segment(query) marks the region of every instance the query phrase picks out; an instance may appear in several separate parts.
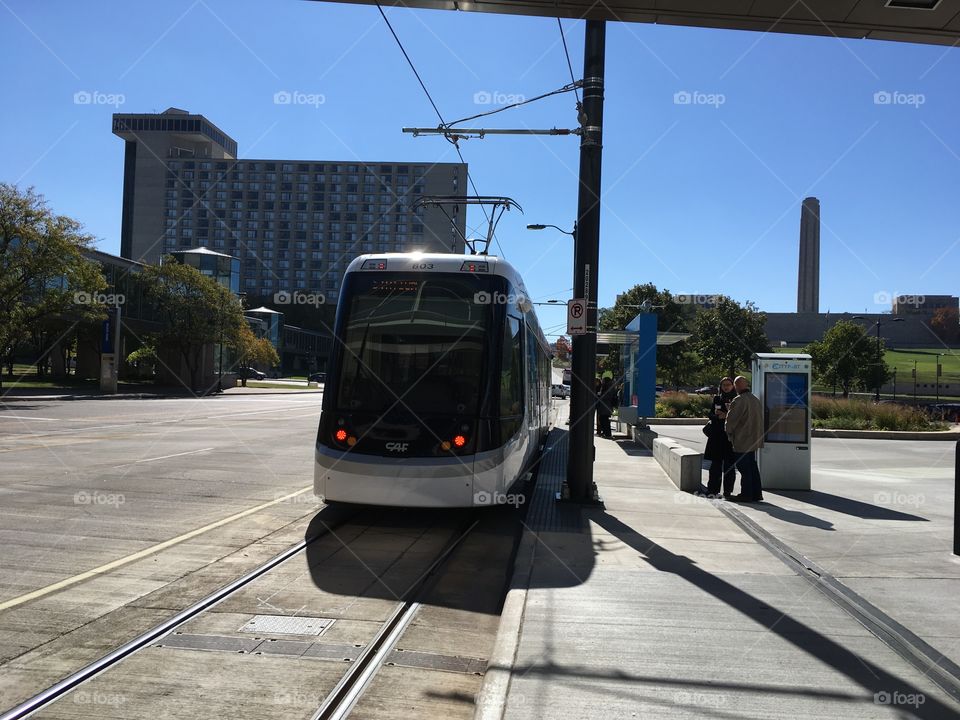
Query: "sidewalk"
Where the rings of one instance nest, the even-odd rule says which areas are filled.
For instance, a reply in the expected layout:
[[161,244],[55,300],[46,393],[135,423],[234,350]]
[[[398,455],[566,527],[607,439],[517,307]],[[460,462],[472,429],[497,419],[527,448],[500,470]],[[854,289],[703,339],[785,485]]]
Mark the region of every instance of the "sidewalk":
[[[764,504],[735,506],[741,513],[911,631],[954,664],[960,664],[960,557],[952,555],[955,443],[943,443],[942,462],[934,467],[890,468],[886,473],[865,466],[859,458],[869,454],[870,446],[840,439],[851,458],[844,468],[817,468],[812,492],[767,490]],[[910,458],[910,443],[904,445],[902,453]]]
[[538,480],[494,652],[478,702],[477,718],[700,718],[705,717],[748,718],[955,718],[960,704],[744,531],[711,502],[677,491],[648,453],[626,441],[597,440],[595,474],[606,508],[559,507],[552,499],[565,474],[566,426],[560,417]]

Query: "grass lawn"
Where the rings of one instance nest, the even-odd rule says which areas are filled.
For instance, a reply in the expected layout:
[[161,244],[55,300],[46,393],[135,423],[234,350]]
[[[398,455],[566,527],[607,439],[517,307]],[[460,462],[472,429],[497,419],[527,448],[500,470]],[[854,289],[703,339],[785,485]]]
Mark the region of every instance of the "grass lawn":
[[[918,376],[921,380],[927,378],[934,382],[938,354],[942,354],[940,360],[942,367],[941,382],[960,382],[960,349],[934,348],[916,348],[918,349],[885,350],[885,360],[891,368],[897,368],[898,374],[898,382],[910,376],[915,360]],[[773,350],[782,353],[798,353],[803,352],[803,347],[792,347],[782,348],[778,347]]]

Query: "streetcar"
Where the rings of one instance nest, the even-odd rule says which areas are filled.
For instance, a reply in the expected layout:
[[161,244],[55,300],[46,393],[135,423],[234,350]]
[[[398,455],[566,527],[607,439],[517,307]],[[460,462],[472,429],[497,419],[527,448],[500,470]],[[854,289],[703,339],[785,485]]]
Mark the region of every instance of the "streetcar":
[[335,322],[335,341],[325,386],[315,450],[314,492],[323,501],[417,507],[465,507],[508,503],[511,491],[535,463],[549,429],[551,397],[551,353],[520,275],[508,262],[496,256],[431,253],[388,253],[356,257],[345,271]]

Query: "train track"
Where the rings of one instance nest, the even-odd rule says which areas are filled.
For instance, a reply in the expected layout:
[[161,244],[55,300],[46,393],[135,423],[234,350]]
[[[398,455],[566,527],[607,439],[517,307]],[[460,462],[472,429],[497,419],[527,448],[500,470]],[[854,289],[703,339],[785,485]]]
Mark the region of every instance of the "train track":
[[[322,530],[287,549],[251,571],[214,592],[32,697],[0,715],[0,720],[19,720],[47,708],[80,686],[175,631],[178,627],[204,613],[279,566],[302,553],[315,542],[348,525],[361,512],[343,509],[343,515],[331,524],[325,524]],[[311,720],[324,720],[346,717],[368,687],[399,639],[422,607],[418,599],[431,581],[450,558],[451,554],[470,534],[479,521],[476,512],[471,512],[466,520],[455,531],[435,559],[401,596],[393,611],[313,715]]]

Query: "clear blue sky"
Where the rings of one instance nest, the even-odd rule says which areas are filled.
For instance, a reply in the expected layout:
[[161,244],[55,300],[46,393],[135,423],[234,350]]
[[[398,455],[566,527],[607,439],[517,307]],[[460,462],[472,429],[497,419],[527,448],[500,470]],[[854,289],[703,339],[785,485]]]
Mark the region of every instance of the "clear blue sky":
[[[608,306],[622,289],[647,281],[675,292],[724,293],[774,312],[795,310],[800,202],[805,195],[818,196],[822,209],[821,311],[878,311],[877,293],[957,294],[960,263],[960,49],[883,42],[611,23],[608,27],[600,303]],[[441,138],[402,135],[401,126],[436,126],[437,119],[374,6],[293,1],[182,0],[154,3],[2,0],[0,38],[5,57],[0,142],[4,181],[35,186],[58,212],[79,218],[109,253],[119,251],[123,143],[111,134],[112,105],[74,103],[77,91],[122,95],[121,112],[152,112],[175,106],[205,115],[237,140],[241,157],[433,161],[456,161],[452,147]],[[389,9],[388,14],[447,121],[490,108],[475,104],[476,93],[534,96],[570,82],[555,19]],[[505,214],[497,232],[507,258],[520,269],[537,299],[570,297],[573,252],[568,237],[551,231],[529,232],[523,226],[534,221],[572,227],[576,212],[577,140],[571,137],[499,137],[463,142],[462,149],[480,193],[512,195],[526,212]],[[484,120],[488,127],[575,127],[573,96],[561,95]],[[583,22],[563,21],[577,78],[582,72]],[[323,95],[323,105],[275,105],[272,96],[282,90]],[[684,92],[722,96],[722,104],[675,104],[675,93]],[[564,321],[560,308],[541,308],[542,323],[550,328]],[[902,93],[895,103],[876,104],[876,92]]]

